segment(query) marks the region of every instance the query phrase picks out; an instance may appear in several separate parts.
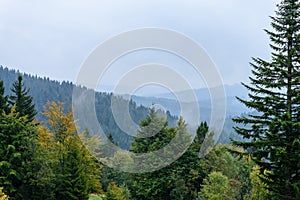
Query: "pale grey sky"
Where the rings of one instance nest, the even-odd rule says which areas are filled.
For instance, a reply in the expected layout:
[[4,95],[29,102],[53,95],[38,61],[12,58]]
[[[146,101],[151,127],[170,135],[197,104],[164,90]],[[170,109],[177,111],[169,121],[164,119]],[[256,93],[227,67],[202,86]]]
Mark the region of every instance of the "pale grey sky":
[[[10,68],[18,69],[23,72],[49,77],[53,79],[74,81],[82,64],[92,50],[104,41],[115,35],[128,30],[145,27],[155,27],[171,29],[182,33],[190,37],[202,45],[218,67],[225,84],[232,84],[247,80],[250,73],[249,61],[254,57],[269,58],[270,53],[268,36],[264,33],[263,29],[270,28],[270,15],[274,15],[274,11],[279,0],[254,0],[250,1],[240,0],[153,0],[149,1],[141,0],[127,0],[123,1],[111,0],[46,0],[42,1],[34,0],[0,0],[0,65]],[[110,84],[108,80],[103,84]],[[152,59],[146,58],[147,62]]]

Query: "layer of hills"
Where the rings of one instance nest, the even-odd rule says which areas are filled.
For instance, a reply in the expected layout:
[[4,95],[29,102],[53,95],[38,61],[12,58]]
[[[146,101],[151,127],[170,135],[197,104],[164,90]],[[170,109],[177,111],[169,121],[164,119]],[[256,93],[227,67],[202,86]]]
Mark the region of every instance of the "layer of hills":
[[[0,80],[4,81],[5,93],[10,94],[10,89],[12,85],[17,79],[18,75],[22,75],[25,87],[30,89],[29,94],[33,97],[35,106],[38,113],[37,116],[38,119],[42,124],[45,119],[43,115],[44,107],[48,101],[63,102],[65,105],[65,112],[72,110],[72,96],[74,87],[75,87],[73,83],[66,81],[62,81],[62,82],[51,80],[45,77],[43,78],[26,74],[21,73],[15,70],[11,70],[0,65]],[[104,133],[107,134],[111,133],[113,137],[118,143],[121,148],[125,149],[129,149],[133,137],[125,133],[119,128],[114,119],[113,114],[111,108],[111,102],[112,98],[117,98],[112,93],[102,92],[95,92],[95,108],[98,120]],[[141,119],[145,119],[150,109],[144,106],[138,105],[134,102],[123,99],[123,103],[128,105],[130,115],[133,121],[138,124]],[[176,123],[177,118],[173,116],[167,115],[168,120],[172,126]],[[83,90],[87,90],[86,88],[82,88]],[[88,127],[80,127],[84,129]]]
[[[119,100],[128,105],[130,115],[133,121],[138,124],[140,120],[145,119],[148,113],[149,109],[153,104],[157,104],[164,108],[167,112],[166,113],[169,125],[175,125],[179,115],[180,115],[180,104],[171,93],[158,94],[154,97],[148,96],[133,96],[128,100],[119,96],[106,92],[95,92],[95,108],[98,120],[101,127],[105,134],[111,133],[113,137],[118,143],[121,148],[125,149],[129,149],[133,137],[127,134],[119,128],[114,118],[111,108],[112,99],[118,98]],[[48,101],[60,101],[65,103],[65,110],[70,112],[72,104],[72,95],[74,87],[75,87],[73,83],[66,81],[55,81],[45,77],[43,78],[26,74],[0,66],[0,80],[3,80],[6,91],[5,91],[8,95],[13,82],[17,80],[18,75],[22,75],[26,87],[30,89],[30,95],[33,96],[35,105],[38,112],[37,119],[43,123],[45,119],[42,114],[44,107]],[[241,106],[241,104],[237,102],[235,96],[246,97],[246,91],[241,86],[235,85],[233,86],[225,86],[227,106],[226,107],[226,119],[223,131],[218,141],[222,143],[228,143],[232,137],[237,138],[232,129],[233,125],[231,118],[242,113],[247,112],[247,109]],[[193,91],[199,101],[197,102],[199,106],[201,115],[199,120],[209,122],[210,118],[211,104],[209,89],[201,89]],[[182,91],[182,95],[191,91]],[[192,103],[187,101],[188,102],[182,102],[187,104]],[[86,88],[82,88],[83,90],[87,90]]]

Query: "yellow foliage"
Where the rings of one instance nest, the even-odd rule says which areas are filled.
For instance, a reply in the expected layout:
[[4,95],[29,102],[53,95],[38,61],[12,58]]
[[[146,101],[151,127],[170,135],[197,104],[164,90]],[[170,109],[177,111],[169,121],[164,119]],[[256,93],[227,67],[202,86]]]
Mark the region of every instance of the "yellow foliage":
[[0,188],[0,200],[7,200],[10,198],[2,192],[3,188],[1,186]]
[[251,181],[252,189],[249,194],[245,196],[245,199],[248,200],[262,200],[269,199],[270,192],[267,188],[267,185],[263,183],[261,179],[260,178],[261,174],[260,173],[260,169],[258,165],[257,165],[255,166],[254,166],[250,175]]
[[113,181],[109,183],[107,190],[108,190],[107,193],[107,200],[127,200],[131,199],[130,196],[128,189],[125,187],[120,186],[122,187],[120,187]]
[[50,131],[52,131],[55,135],[55,136],[60,138],[60,142],[66,141],[65,140],[69,137],[67,136],[74,135],[76,132],[76,127],[72,112],[70,112],[64,113],[64,103],[60,102],[56,103],[57,102],[49,102],[49,100],[44,108],[44,110],[43,115],[48,118],[47,122],[50,126]]
[[47,127],[40,125],[38,128],[38,140],[41,145],[42,145],[47,149],[49,149],[53,146],[54,140],[53,134],[48,131]]
[[42,145],[49,149],[50,148],[54,149],[53,153],[61,160],[66,160],[69,152],[75,152],[71,150],[77,149],[79,151],[75,151],[78,161],[82,162],[81,165],[84,166],[84,171],[88,180],[88,188],[89,192],[98,193],[96,194],[103,193],[102,188],[100,181],[100,177],[102,165],[97,161],[96,156],[91,154],[94,150],[96,152],[98,147],[100,143],[100,138],[96,137],[88,137],[87,133],[77,134],[77,131],[74,118],[72,112],[64,113],[64,103],[60,102],[49,102],[49,100],[44,108],[43,115],[48,119],[47,122],[49,129],[44,126],[39,126],[39,134],[38,138]]

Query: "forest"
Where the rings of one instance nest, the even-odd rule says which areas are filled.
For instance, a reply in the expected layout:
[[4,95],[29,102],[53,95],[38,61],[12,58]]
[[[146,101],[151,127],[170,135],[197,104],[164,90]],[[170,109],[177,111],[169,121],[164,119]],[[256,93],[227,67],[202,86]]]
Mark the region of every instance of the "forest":
[[[96,153],[105,152],[105,144],[101,145],[99,140],[91,135],[86,131],[77,134],[72,113],[65,109],[64,103],[60,102],[48,101],[42,112],[45,120],[41,121],[36,120],[36,111],[33,102],[33,98],[28,94],[29,89],[24,86],[22,76],[19,76],[11,87],[12,94],[5,96],[3,82],[0,82],[1,102],[1,146],[6,148],[1,151],[1,185],[3,193],[8,195],[12,199],[85,199],[96,197],[107,199],[197,199],[217,198],[238,199],[253,194],[258,195],[266,195],[265,190],[261,189],[262,184],[257,175],[258,171],[258,166],[246,156],[241,158],[237,155],[231,153],[230,150],[243,151],[230,145],[218,145],[203,159],[199,159],[199,152],[204,139],[208,132],[208,126],[206,122],[201,123],[197,130],[197,134],[192,144],[180,158],[170,165],[158,171],[138,174],[134,174],[118,171],[102,164],[88,148],[97,148]],[[141,129],[151,122],[155,124],[164,123],[163,127],[154,137],[143,139],[134,139],[129,151],[138,152],[149,152],[159,148],[168,143],[178,129],[183,129],[185,138],[191,139],[191,135],[187,132],[185,121],[179,118],[177,126],[168,126],[167,119],[158,115],[154,109],[150,109],[145,119],[140,122]],[[126,159],[130,165],[127,152],[116,152],[112,157],[112,162],[117,162],[121,159]],[[118,145],[110,133],[108,137],[114,143]],[[263,190],[258,194],[254,193],[253,190]]]
[[[282,0],[277,7],[276,15],[270,18],[272,30],[264,30],[270,39],[271,57],[269,61],[259,58],[251,58],[252,73],[249,84],[241,83],[248,91],[248,99],[237,97],[239,101],[252,111],[233,118],[233,128],[238,137],[232,137],[229,144],[214,141],[214,133],[205,121],[199,124],[194,135],[188,131],[188,125],[183,117],[171,115],[168,111],[162,116],[160,110],[139,105],[132,101],[128,101],[109,93],[97,92],[95,96],[97,117],[109,142],[91,132],[85,127],[76,127],[76,118],[71,108],[73,88],[78,87],[83,90],[89,89],[67,82],[52,81],[47,78],[34,77],[1,67],[0,94],[0,200],[33,200],[38,199],[57,200],[138,200],[142,199],[151,200],[164,199],[177,200],[235,200],[300,199],[300,33],[300,2],[296,0]],[[114,97],[128,105],[131,116],[139,126],[137,137],[128,136],[119,128],[114,120],[110,105]],[[190,146],[178,145],[171,146],[174,151],[185,149],[184,153],[168,165],[163,165],[174,155],[167,151],[168,155],[164,161],[158,155],[151,158],[138,156],[144,153],[153,153],[168,146],[174,138],[178,138]],[[164,166],[156,170],[142,171],[150,166],[154,168],[158,166]],[[203,158],[199,154],[203,148],[206,152]],[[122,150],[111,149],[110,143]],[[132,168],[142,172],[132,174]],[[104,163],[110,163],[112,167]]]

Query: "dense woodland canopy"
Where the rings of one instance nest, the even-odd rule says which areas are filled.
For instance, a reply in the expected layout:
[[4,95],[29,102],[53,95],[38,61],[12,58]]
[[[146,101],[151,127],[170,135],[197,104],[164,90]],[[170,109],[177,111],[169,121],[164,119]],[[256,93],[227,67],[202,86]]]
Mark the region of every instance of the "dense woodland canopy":
[[[159,170],[141,173],[128,173],[111,168],[103,164],[98,156],[104,153],[108,147],[101,139],[86,129],[77,132],[73,114],[70,109],[73,84],[68,82],[61,83],[27,75],[22,76],[1,66],[0,81],[0,200],[11,199],[50,199],[69,200],[96,199],[117,200],[138,199],[202,200],[243,199],[247,200],[282,199],[300,199],[300,53],[300,2],[296,0],[281,0],[275,17],[271,17],[273,30],[265,30],[271,39],[272,57],[269,62],[256,57],[251,64],[253,68],[250,85],[242,84],[249,90],[249,99],[238,99],[254,112],[235,118],[235,130],[244,140],[234,138],[231,144],[214,144],[212,132],[205,121],[199,124],[195,136],[188,132],[186,123],[183,118],[161,116],[157,110],[139,106],[130,100],[130,113],[140,127],[137,136],[148,135],[152,128],[161,127],[152,137],[125,137],[123,132],[116,127],[110,108],[110,102],[114,95],[105,93],[96,93],[96,108],[99,121],[103,126],[109,140],[115,145],[129,150],[111,151],[107,159],[116,166],[123,164],[122,169],[130,168],[136,160],[132,153],[146,153],[155,151],[167,145],[173,138],[178,136],[184,141],[191,141],[190,145],[179,159]],[[200,148],[212,145],[204,159],[199,157]],[[139,166],[143,168],[145,164],[160,165],[164,160],[157,159],[150,163],[141,162]]]
[[[44,106],[43,115],[46,121],[29,120],[28,116],[35,115],[36,111],[31,109],[34,101],[27,93],[28,89],[24,85],[20,76],[12,87],[22,85],[20,99],[27,99],[27,104],[8,101],[11,96],[17,96],[13,91],[10,97],[4,94],[4,86],[0,87],[0,98],[4,103],[1,109],[0,138],[1,150],[0,173],[0,185],[4,194],[13,199],[87,199],[91,196],[106,199],[206,199],[213,195],[219,198],[235,199],[250,198],[254,189],[261,190],[259,176],[255,175],[252,182],[251,175],[254,163],[245,157],[241,159],[227,150],[235,147],[221,145],[217,146],[203,159],[199,159],[199,153],[204,138],[208,135],[212,137],[213,133],[208,133],[208,127],[206,122],[201,123],[198,128],[196,136],[191,145],[181,157],[170,165],[157,171],[146,173],[134,174],[118,171],[101,164],[96,157],[106,145],[101,146],[101,141],[96,137],[91,135],[86,131],[77,134],[72,113],[67,111],[63,102],[49,102]],[[184,138],[191,141],[192,135],[187,132],[185,121],[181,117],[176,126],[168,126],[167,119],[157,113],[154,109],[150,109],[148,116],[140,122],[141,130],[151,122],[155,124],[164,124],[161,130],[153,137],[142,139],[135,139],[129,151],[136,152],[148,152],[158,149],[167,144],[180,129]],[[129,166],[131,160],[129,154],[125,152],[115,152],[111,160],[116,164],[122,159],[127,159]],[[222,192],[215,190],[215,194],[210,194],[209,190],[214,190],[214,186],[222,188]],[[216,176],[225,179],[225,183],[212,180]],[[107,137],[118,146],[110,133]],[[94,148],[93,154],[89,150]],[[21,112],[17,112],[17,107]]]

